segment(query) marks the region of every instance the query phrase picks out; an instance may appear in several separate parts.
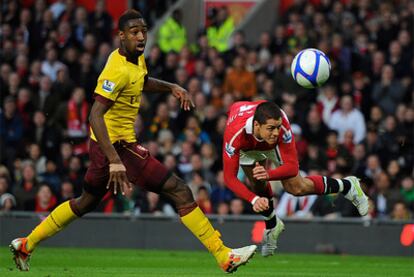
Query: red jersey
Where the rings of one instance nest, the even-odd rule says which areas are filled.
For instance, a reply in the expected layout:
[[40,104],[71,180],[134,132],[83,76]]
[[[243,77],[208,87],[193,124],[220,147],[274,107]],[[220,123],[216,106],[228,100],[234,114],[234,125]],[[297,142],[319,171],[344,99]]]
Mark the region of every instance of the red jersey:
[[264,101],[257,101],[253,102],[241,101],[233,104],[228,111],[228,117],[224,134],[223,147],[223,170],[225,183],[236,195],[250,202],[256,197],[256,194],[249,190],[237,177],[239,168],[240,150],[247,151],[255,150],[255,151],[275,149],[277,157],[281,162],[280,166],[274,169],[268,171],[269,176],[269,180],[280,180],[293,177],[298,174],[299,167],[293,134],[288,120],[286,115],[282,110],[282,125],[277,142],[271,145],[262,140],[257,139],[253,134],[253,119],[257,106]]

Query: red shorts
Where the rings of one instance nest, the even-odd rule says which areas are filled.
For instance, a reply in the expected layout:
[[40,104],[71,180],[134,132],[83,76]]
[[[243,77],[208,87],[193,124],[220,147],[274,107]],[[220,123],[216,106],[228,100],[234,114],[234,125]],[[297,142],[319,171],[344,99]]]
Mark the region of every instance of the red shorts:
[[[151,156],[147,149],[137,143],[129,143],[122,141],[114,143],[114,146],[123,163],[127,170],[127,175],[130,182],[148,191],[159,193],[163,185],[171,175],[171,172],[161,163],[158,160]],[[100,148],[97,142],[90,140],[89,151],[90,164],[86,172],[84,190],[94,195],[103,196],[107,191],[106,187],[109,179],[109,162],[105,155]]]

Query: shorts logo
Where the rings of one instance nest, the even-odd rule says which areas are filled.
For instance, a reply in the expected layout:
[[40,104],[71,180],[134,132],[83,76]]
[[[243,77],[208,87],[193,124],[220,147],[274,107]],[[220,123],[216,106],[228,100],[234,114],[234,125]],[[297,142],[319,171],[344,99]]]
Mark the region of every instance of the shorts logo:
[[115,83],[108,80],[104,80],[102,87],[103,90],[110,93],[113,92],[113,91],[115,87]]
[[137,146],[136,144],[136,148],[139,150],[146,152],[148,151],[146,148],[138,144]]
[[285,132],[282,137],[283,138],[283,142],[286,143],[290,143],[292,140],[292,134],[290,130],[289,130]]
[[227,154],[230,158],[235,154],[235,148],[230,145],[227,142],[225,145],[225,150]]

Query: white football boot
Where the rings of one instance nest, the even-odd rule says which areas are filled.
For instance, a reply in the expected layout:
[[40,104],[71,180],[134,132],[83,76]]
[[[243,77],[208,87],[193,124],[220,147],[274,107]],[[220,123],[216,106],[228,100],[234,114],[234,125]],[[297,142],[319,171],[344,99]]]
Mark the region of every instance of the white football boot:
[[367,215],[369,206],[368,198],[363,191],[360,185],[360,183],[358,178],[353,176],[343,178],[351,182],[351,187],[347,194],[343,196],[347,199],[350,200],[357,209],[361,216],[363,216]]
[[251,246],[241,247],[243,248],[232,249],[229,253],[228,259],[225,263],[221,265],[221,268],[227,273],[231,273],[235,272],[238,268],[239,267],[246,264],[254,255],[256,251],[257,247],[256,245],[249,245]]
[[264,257],[272,256],[277,248],[277,241],[280,234],[284,231],[285,227],[283,222],[277,216],[277,223],[275,227],[271,229],[267,229],[264,231],[262,243],[261,254]]
[[9,246],[10,250],[11,251],[13,255],[13,259],[15,263],[17,268],[21,271],[29,271],[30,266],[29,265],[30,258],[31,254],[26,248],[27,238],[17,238],[13,240]]

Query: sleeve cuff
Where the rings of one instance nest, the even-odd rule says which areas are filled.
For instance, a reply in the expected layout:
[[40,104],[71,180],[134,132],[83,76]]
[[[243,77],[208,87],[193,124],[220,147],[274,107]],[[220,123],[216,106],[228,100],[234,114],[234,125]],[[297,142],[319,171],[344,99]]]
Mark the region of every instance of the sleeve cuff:
[[250,202],[251,202],[252,206],[254,205],[256,201],[260,198],[259,196],[255,196]]
[[110,106],[115,102],[111,100],[102,96],[102,95],[95,93],[94,94],[94,99],[99,102],[105,105],[106,106]]

